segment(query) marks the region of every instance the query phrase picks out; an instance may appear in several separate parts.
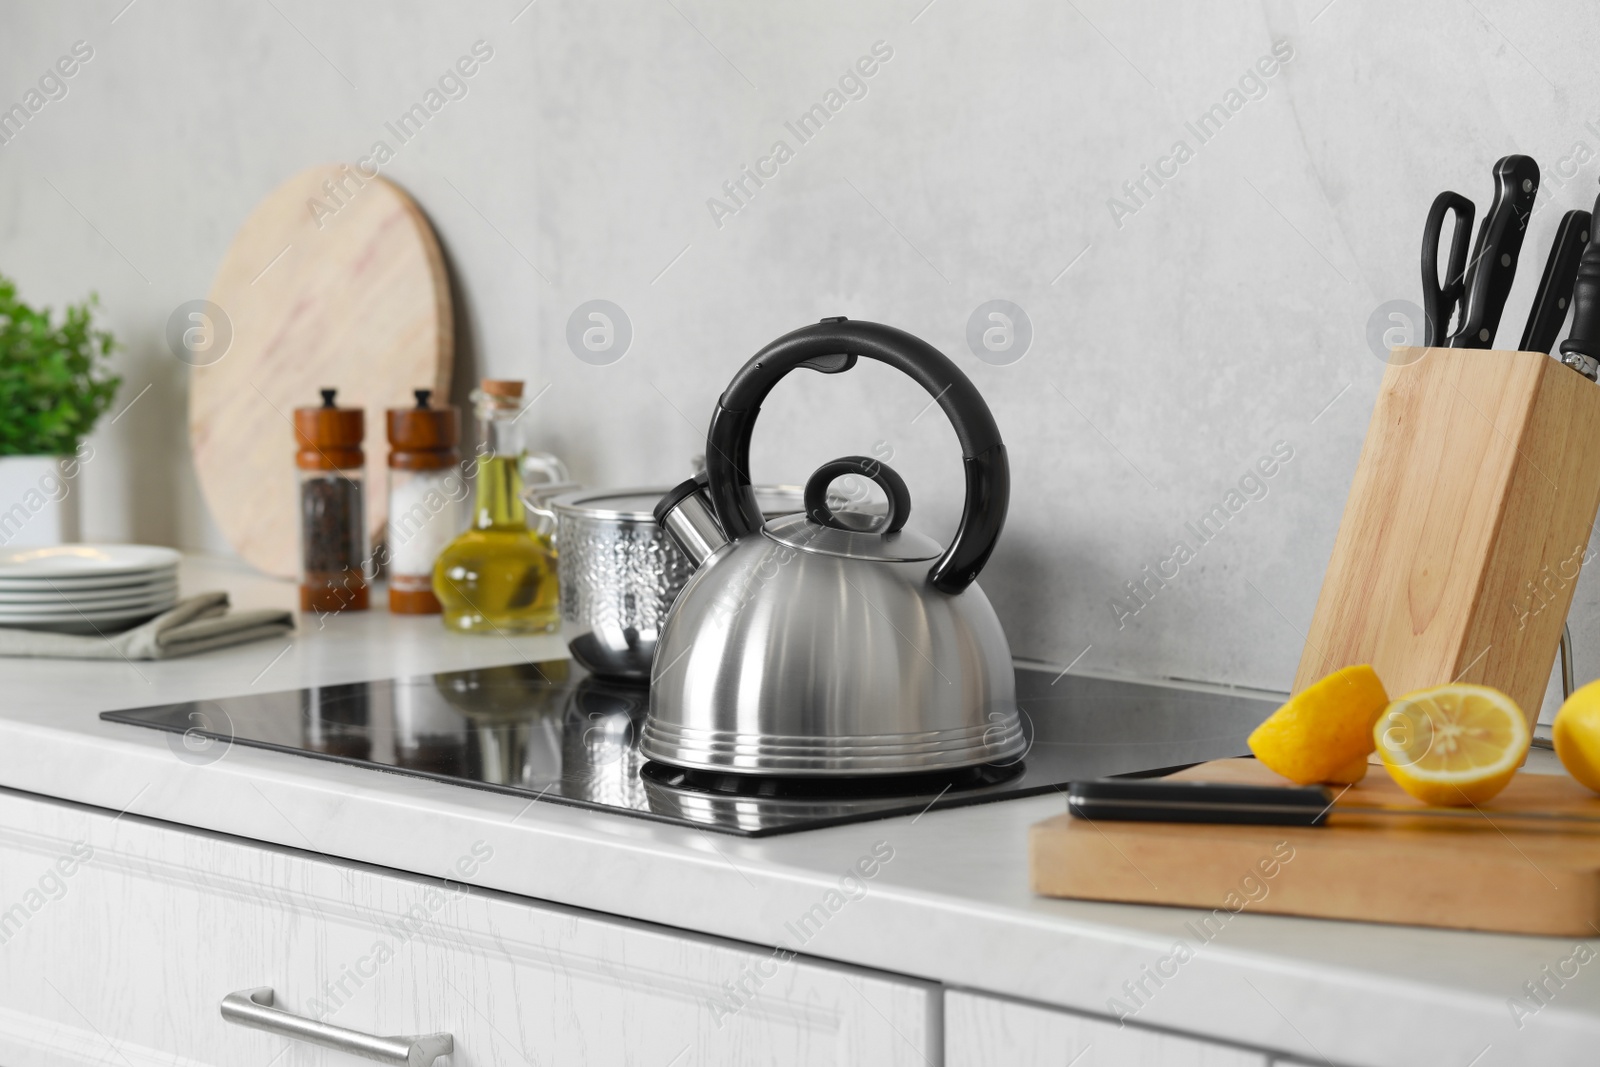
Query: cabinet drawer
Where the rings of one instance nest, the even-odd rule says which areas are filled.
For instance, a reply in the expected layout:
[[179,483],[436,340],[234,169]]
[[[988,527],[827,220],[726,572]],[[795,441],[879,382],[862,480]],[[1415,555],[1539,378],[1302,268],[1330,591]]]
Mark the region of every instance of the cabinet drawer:
[[987,996],[950,990],[945,996],[945,1067],[1124,1067],[1269,1067],[1264,1055],[1208,1042],[1129,1026],[1119,1026],[1117,1021],[1052,1010]]
[[777,959],[769,949],[675,932],[465,887],[456,881],[495,863],[494,830],[462,842],[457,868],[429,881],[0,791],[0,1063],[296,1067],[371,1062],[224,1021],[219,1008],[225,994],[270,986],[278,1008],[344,1028],[382,1036],[448,1032],[455,1038],[450,1065],[597,1064],[937,1064],[938,987],[802,958]]

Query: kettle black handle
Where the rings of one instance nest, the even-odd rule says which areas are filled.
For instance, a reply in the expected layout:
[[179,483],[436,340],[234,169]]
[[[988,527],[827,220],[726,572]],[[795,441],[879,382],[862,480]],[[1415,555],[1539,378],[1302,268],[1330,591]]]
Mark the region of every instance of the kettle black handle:
[[709,495],[717,518],[730,539],[745,536],[761,528],[764,519],[755,499],[749,471],[749,445],[760,406],[773,387],[793,368],[805,365],[828,374],[852,368],[858,356],[873,359],[903,371],[934,397],[949,418],[962,448],[966,487],[964,508],[955,538],[929,571],[928,580],[939,591],[957,595],[976,579],[992,552],[1002,530],[1009,501],[1009,465],[993,416],[974,385],[949,358],[919,338],[891,326],[839,317],[798,329],[768,344],[738,372],[720,398],[709,427],[706,457]]

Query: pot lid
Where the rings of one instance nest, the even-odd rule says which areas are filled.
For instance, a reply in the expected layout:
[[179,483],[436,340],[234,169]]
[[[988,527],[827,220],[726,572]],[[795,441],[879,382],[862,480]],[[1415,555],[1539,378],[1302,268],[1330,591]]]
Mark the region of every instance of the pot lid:
[[549,505],[557,511],[591,518],[630,520],[653,522],[652,509],[667,489],[663,488],[634,488],[603,490],[581,490],[565,493],[552,499]]
[[870,530],[856,531],[824,526],[811,521],[801,512],[770,520],[763,528],[763,534],[778,543],[810,553],[881,562],[911,562],[935,559],[943,553],[943,547],[930,538],[914,531],[903,529],[896,533],[884,535]]
[[[653,510],[660,498],[670,490],[666,487],[656,488],[631,488],[604,490],[582,490],[567,492],[553,498],[549,506],[560,512],[590,518],[649,522],[654,523]],[[757,502],[765,515],[771,517],[803,510],[802,490],[794,486],[755,486]]]

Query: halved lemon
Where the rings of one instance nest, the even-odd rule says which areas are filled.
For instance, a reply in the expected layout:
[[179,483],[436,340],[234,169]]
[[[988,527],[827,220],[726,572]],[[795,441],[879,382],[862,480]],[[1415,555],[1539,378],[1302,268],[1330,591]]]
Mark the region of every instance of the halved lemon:
[[1249,734],[1248,746],[1259,761],[1278,774],[1302,785],[1323,782],[1352,783],[1365,774],[1365,758],[1372,750],[1372,725],[1389,703],[1389,698],[1371,665],[1356,665],[1337,670],[1296,694]]
[[1368,772],[1369,767],[1367,754],[1355,758],[1348,764],[1328,775],[1323,781],[1328,784],[1349,785],[1357,784],[1362,781]]
[[1525,714],[1509,696],[1491,687],[1453,683],[1407,694],[1389,705],[1372,728],[1377,750],[1392,778],[1410,795],[1431,805],[1461,806],[1486,802],[1501,791],[1521,767],[1531,743]]

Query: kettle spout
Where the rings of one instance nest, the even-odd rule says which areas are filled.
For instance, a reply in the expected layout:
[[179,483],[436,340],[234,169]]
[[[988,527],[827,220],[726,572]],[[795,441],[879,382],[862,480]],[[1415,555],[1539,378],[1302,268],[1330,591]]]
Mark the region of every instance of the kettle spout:
[[715,515],[706,486],[706,476],[701,474],[682,483],[667,493],[655,507],[653,516],[696,569],[729,541]]

